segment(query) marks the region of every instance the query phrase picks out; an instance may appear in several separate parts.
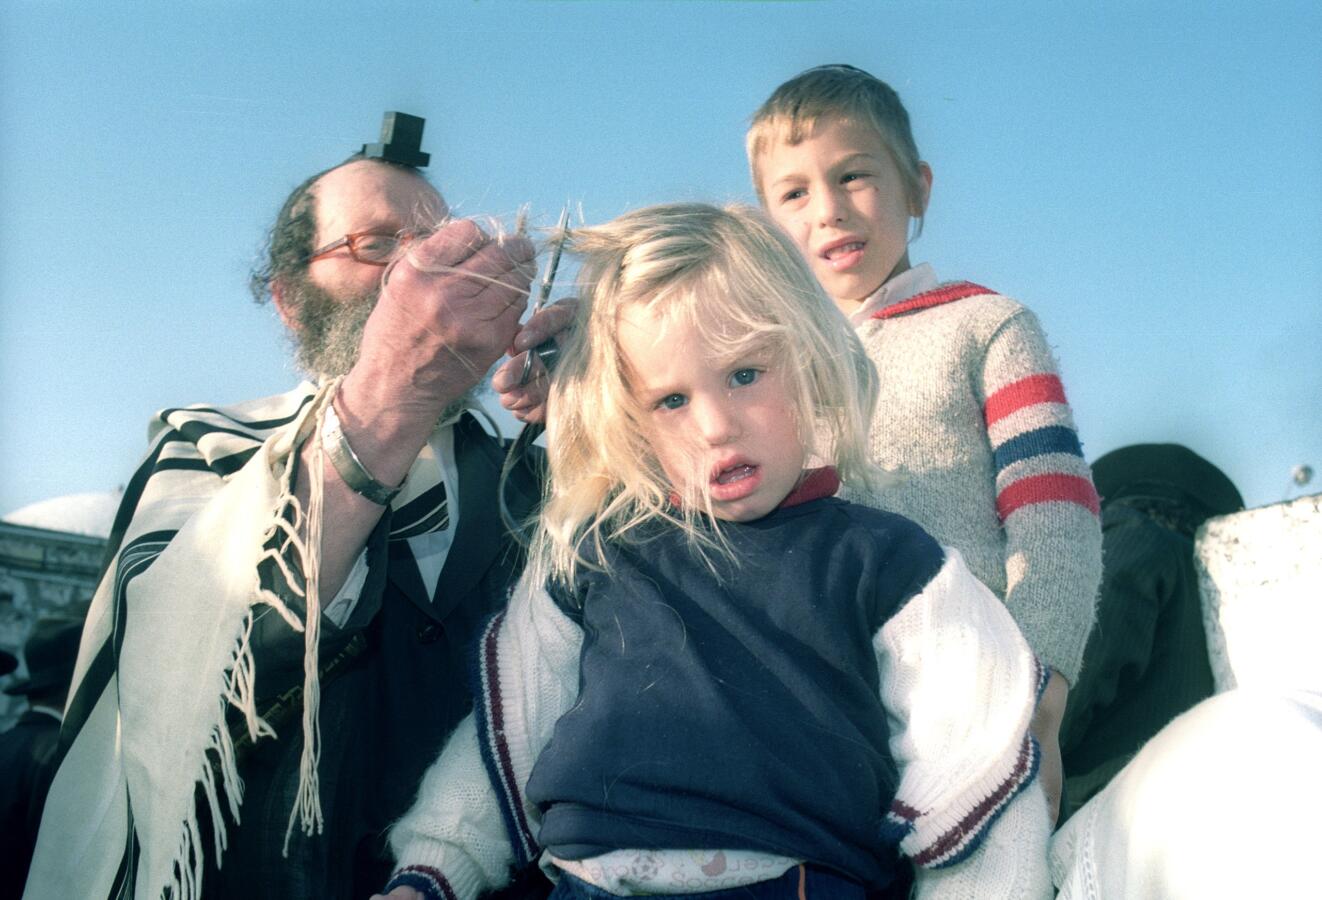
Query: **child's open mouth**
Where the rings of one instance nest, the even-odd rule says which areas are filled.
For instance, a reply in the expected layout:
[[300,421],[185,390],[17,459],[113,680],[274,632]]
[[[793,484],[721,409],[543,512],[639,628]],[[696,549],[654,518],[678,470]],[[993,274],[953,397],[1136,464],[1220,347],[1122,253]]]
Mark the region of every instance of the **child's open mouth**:
[[851,268],[859,263],[862,257],[866,242],[862,241],[849,241],[826,248],[821,255],[835,271]]
[[740,464],[718,472],[716,479],[716,484],[728,484],[739,481],[752,475],[755,471],[756,467],[749,464]]
[[730,502],[740,500],[754,493],[761,483],[761,471],[758,465],[741,462],[719,470],[712,479],[710,493],[712,500],[719,502]]

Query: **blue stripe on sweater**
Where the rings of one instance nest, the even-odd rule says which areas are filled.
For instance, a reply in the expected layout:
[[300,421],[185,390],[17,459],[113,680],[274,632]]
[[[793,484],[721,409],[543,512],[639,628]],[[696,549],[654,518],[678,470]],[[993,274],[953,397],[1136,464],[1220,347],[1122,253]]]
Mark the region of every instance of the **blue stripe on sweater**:
[[994,463],[998,472],[1016,462],[1033,457],[1054,453],[1066,453],[1083,457],[1082,449],[1075,431],[1067,426],[1056,425],[1039,428],[1020,434],[1006,441],[994,450]]

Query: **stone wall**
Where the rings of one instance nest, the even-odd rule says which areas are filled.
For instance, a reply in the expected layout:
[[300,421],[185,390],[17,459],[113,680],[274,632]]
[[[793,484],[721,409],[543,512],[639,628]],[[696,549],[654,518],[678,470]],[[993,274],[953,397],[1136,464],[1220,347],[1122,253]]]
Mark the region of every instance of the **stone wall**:
[[1308,688],[1322,689],[1322,495],[1313,495],[1278,504],[1207,520],[1196,537],[1196,555],[1211,662],[1218,692],[1238,687]]
[[[22,659],[22,647],[36,619],[48,615],[83,615],[94,591],[106,543],[104,539],[0,521],[0,646]],[[0,693],[0,730],[8,728],[24,708],[25,700]],[[26,675],[26,668],[21,665],[19,670],[2,683]]]

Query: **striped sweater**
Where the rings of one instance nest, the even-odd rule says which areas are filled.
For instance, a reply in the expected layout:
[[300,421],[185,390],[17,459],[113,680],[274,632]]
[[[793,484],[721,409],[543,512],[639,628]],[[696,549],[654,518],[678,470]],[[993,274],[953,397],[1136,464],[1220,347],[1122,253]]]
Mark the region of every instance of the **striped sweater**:
[[[1033,648],[1043,660],[1072,683],[1078,678],[1101,573],[1101,540],[1097,498],[1052,354],[1034,314],[1013,300],[967,281],[938,285],[874,309],[856,328],[881,377],[881,390],[870,438],[872,460],[901,476],[875,494],[846,487],[841,497],[897,512],[918,522],[943,544],[959,548],[973,572],[1001,596]],[[930,269],[911,270],[921,279]]]

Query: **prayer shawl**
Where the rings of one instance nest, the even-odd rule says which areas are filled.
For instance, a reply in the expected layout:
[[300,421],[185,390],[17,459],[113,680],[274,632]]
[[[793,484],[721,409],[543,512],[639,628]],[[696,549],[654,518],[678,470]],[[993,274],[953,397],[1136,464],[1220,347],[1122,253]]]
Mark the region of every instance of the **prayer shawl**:
[[[107,570],[89,609],[62,737],[67,754],[51,788],[25,898],[137,898],[191,900],[199,896],[205,853],[223,854],[226,841],[224,807],[237,822],[243,793],[226,716],[231,708],[241,713],[250,740],[274,734],[255,709],[255,668],[250,641],[254,615],[269,606],[305,637],[304,748],[297,807],[290,814],[309,835],[322,826],[317,786],[317,549],[320,534],[321,466],[312,466],[312,495],[305,511],[293,495],[292,480],[299,447],[308,439],[319,441],[321,416],[336,386],[303,384],[288,393],[223,409],[199,406],[161,411],[151,427],[149,454],[128,485],[111,533]],[[393,506],[399,510],[434,486],[435,478],[411,478]],[[196,804],[204,796],[215,841],[203,847]],[[283,598],[303,597],[309,613],[304,620]],[[306,519],[306,542],[297,536]]]

